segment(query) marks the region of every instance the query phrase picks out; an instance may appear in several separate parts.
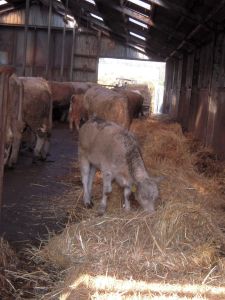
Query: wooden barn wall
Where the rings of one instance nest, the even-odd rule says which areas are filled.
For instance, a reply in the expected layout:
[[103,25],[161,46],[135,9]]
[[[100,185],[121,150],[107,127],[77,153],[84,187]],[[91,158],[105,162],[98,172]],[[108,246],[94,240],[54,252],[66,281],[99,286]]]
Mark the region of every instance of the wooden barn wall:
[[[29,25],[36,26],[44,26],[48,24],[48,9],[47,7],[43,5],[39,5],[34,3],[29,8]],[[6,24],[21,25],[25,24],[25,9],[20,9],[14,10],[10,12],[3,14],[0,15],[0,24]],[[54,27],[62,27],[64,26],[64,22],[62,16],[58,14],[53,11],[51,25]],[[68,22],[67,27],[70,27],[70,24]]]
[[[45,72],[47,60],[47,39],[48,37],[47,30],[43,29],[38,29],[34,27],[28,29],[27,49],[25,76],[41,76],[45,77]],[[1,27],[0,44],[0,62],[3,63],[14,66],[18,75],[22,75],[24,46],[24,29],[19,27]],[[62,30],[52,30],[51,37],[51,46],[49,59],[50,67],[49,79],[60,80],[69,80],[70,61],[72,45],[71,32],[66,32],[65,43],[64,69],[63,78],[60,78],[61,55],[62,51]],[[1,61],[1,52],[7,52],[7,61]]]
[[205,145],[213,148],[220,157],[225,158],[225,68],[225,34],[217,34],[212,41],[191,53],[184,54],[180,59],[171,59],[167,62],[166,69],[166,82],[164,100],[164,112],[169,114],[180,122],[185,130],[192,132],[195,137],[202,141]]
[[[97,32],[86,28],[80,28],[75,30],[75,37],[73,40],[73,27],[74,25],[72,21],[67,21],[66,28],[64,53],[64,57],[62,60],[63,44],[63,31],[64,25],[63,15],[58,14],[53,8],[51,22],[50,56],[47,58],[48,32],[48,25],[49,11],[47,6],[39,4],[31,3],[29,10],[28,34],[27,47],[27,54],[25,76],[41,76],[46,77],[46,64],[49,63],[48,79],[55,80],[68,81],[72,80],[77,81],[91,81],[96,82],[98,75],[98,63],[99,57],[108,57],[130,59],[149,59],[134,48],[124,46]],[[0,64],[7,64],[15,66],[18,74],[22,76],[23,66],[24,38],[25,10],[26,9],[22,8],[0,15]]]
[[[28,31],[27,44],[27,52],[25,76],[39,76],[46,77],[46,64],[49,59],[49,70],[48,79],[62,81],[89,81],[96,82],[98,77],[98,65],[99,57],[109,57],[125,59],[146,59],[146,56],[131,48],[119,44],[111,40],[107,37],[101,36],[96,32],[88,32],[76,30],[75,37],[74,48],[72,47],[73,41],[73,33],[72,29],[66,29],[65,40],[65,48],[63,71],[63,76],[60,75],[61,71],[61,65],[63,46],[63,28],[54,28],[51,30],[50,49],[50,55],[48,60],[47,55],[47,43],[48,37],[47,28],[42,28],[34,26],[30,26]],[[24,39],[24,28],[21,26],[1,26],[0,45],[0,64],[6,64],[13,65],[16,69],[18,75],[22,75],[23,67]],[[72,62],[72,79],[70,75],[71,67]],[[72,55],[72,48],[74,51]]]

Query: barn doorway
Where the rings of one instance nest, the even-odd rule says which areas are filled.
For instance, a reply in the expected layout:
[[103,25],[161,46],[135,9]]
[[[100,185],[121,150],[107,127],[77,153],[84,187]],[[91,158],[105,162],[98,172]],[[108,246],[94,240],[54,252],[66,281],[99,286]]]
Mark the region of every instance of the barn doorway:
[[118,86],[133,86],[135,89],[140,88],[144,90],[144,95],[145,99],[144,106],[148,109],[154,114],[158,114],[162,113],[162,109],[164,89],[165,69],[165,63],[159,62],[155,62],[135,60],[120,59],[104,58],[99,58],[98,77],[98,83],[109,87]]

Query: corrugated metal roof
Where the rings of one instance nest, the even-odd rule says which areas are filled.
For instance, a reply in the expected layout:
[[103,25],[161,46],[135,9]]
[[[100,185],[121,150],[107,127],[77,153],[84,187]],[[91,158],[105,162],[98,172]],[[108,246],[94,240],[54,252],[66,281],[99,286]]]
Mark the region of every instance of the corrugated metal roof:
[[[153,58],[164,60],[171,56],[176,56],[185,51],[191,51],[208,40],[212,33],[223,28],[223,24],[225,17],[225,0],[127,0],[62,0],[62,2],[56,0],[52,0],[55,13],[63,15],[65,12],[64,8],[73,15],[80,25],[100,31],[121,42],[128,46],[137,46],[145,51],[147,55]],[[2,5],[0,15],[13,7],[25,6],[26,0],[8,0],[9,5]],[[48,6],[50,1],[46,0],[30,0],[30,3],[40,3]],[[41,10],[37,20],[33,17],[32,21],[40,23],[42,18]],[[140,4],[150,5],[150,9],[143,7]],[[93,14],[101,17],[103,21],[95,18]],[[130,21],[129,18],[135,19],[136,23]],[[146,26],[142,26],[136,22],[144,23]],[[136,36],[130,34],[130,32],[136,33]],[[61,21],[55,19],[56,24]],[[141,40],[138,36],[145,38]]]

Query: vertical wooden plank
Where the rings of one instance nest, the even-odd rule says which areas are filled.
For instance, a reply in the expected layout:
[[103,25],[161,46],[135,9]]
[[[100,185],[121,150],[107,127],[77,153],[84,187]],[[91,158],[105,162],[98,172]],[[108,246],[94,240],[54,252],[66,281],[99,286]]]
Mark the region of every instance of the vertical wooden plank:
[[0,216],[1,218],[2,198],[3,183],[4,163],[4,155],[5,135],[6,129],[7,111],[8,91],[8,79],[14,70],[13,68],[7,67],[0,67]]
[[35,28],[33,32],[33,50],[32,61],[31,76],[34,76],[35,72],[35,63],[36,59],[37,43],[37,29]]
[[98,74],[99,60],[101,48],[101,42],[102,32],[100,32],[102,31],[98,32],[97,41],[98,45],[97,43],[97,51],[96,66],[96,82],[98,82]]
[[70,68],[70,81],[73,81],[73,73],[74,57],[75,44],[76,28],[76,23],[73,28],[72,43],[71,55]]
[[4,162],[4,132],[5,126],[4,117],[5,108],[4,89],[5,73],[1,74],[0,72],[0,215],[1,217],[2,199],[3,181]]
[[47,57],[46,66],[45,75],[47,80],[49,77],[49,68],[50,62],[49,64],[50,58],[50,53],[51,43],[50,45],[51,39],[51,30],[52,14],[52,0],[49,1],[49,6],[48,23],[48,32],[47,49]]
[[67,14],[68,4],[68,0],[66,2],[65,12],[64,19],[65,17],[63,30],[62,43],[62,53],[61,58],[60,75],[60,80],[63,81],[64,65],[65,48],[65,44],[66,28],[66,22]]
[[26,74],[26,64],[27,48],[27,43],[28,31],[29,15],[29,8],[30,0],[26,0],[26,4],[25,17],[25,22],[24,37],[23,58],[23,62],[22,75],[25,76]]

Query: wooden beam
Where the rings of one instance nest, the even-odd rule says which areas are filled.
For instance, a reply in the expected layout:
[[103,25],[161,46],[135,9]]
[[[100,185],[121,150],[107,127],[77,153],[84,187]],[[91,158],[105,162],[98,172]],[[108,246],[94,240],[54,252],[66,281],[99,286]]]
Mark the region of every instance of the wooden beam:
[[225,4],[225,0],[221,0],[218,5],[214,7],[214,8],[207,16],[203,21],[202,23],[197,25],[187,36],[178,46],[167,58],[168,59],[176,54],[190,38],[192,38],[203,26],[205,29],[204,23],[208,22],[211,18],[213,18],[216,14]]
[[168,10],[173,11],[178,13],[195,22],[200,22],[202,21],[202,17],[198,15],[192,13],[187,10],[184,6],[177,4],[172,1],[166,0],[150,0],[149,3],[152,4],[163,7],[164,8]]

